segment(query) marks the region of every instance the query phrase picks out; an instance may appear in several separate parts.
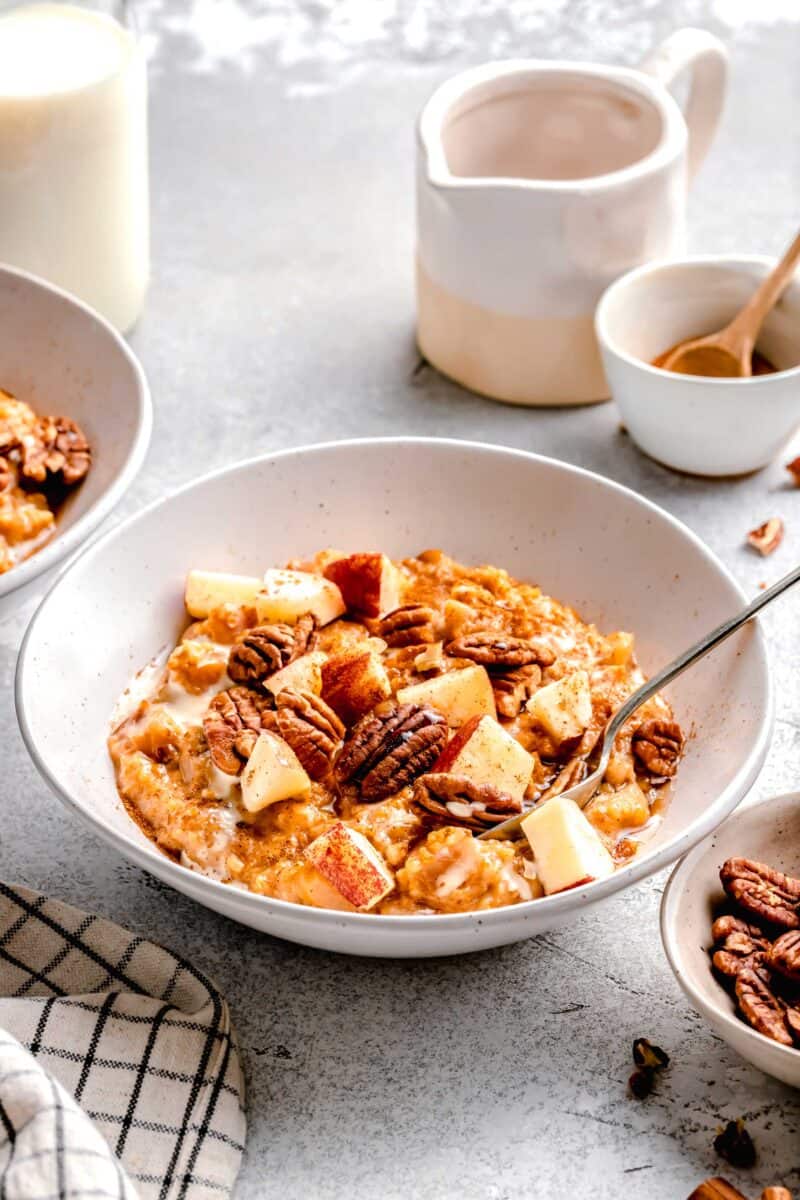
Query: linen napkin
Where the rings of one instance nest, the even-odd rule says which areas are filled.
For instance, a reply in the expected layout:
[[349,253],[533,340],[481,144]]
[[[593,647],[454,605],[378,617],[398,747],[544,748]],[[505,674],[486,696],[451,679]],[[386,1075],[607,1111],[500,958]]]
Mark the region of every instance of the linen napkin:
[[245,1142],[244,1089],[236,1042],[225,1001],[202,973],[169,951],[107,921],[27,889],[0,884],[0,1195],[5,1200],[221,1200],[232,1191]]

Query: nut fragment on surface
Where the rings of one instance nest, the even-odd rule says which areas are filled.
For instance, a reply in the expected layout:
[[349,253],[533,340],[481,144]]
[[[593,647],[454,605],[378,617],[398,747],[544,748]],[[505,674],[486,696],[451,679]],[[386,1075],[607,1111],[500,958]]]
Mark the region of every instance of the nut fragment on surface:
[[449,825],[455,825],[477,830],[489,828],[522,811],[522,802],[508,793],[487,785],[477,785],[465,777],[446,773],[430,773],[420,777],[414,785],[413,802],[416,809]]
[[410,703],[401,705],[387,703],[361,719],[350,731],[335,766],[334,774],[340,786],[350,783],[358,785],[362,801],[374,802],[386,798],[411,783],[432,766],[444,748],[447,738],[447,724],[443,715],[434,708]]
[[742,1118],[728,1123],[724,1128],[720,1130],[713,1143],[715,1151],[733,1165],[738,1168],[748,1169],[754,1165],[756,1160],[756,1148]]
[[225,774],[238,775],[251,752],[261,729],[272,723],[268,700],[244,687],[233,687],[216,694],[203,720],[203,728],[213,762]]
[[298,691],[288,688],[278,693],[276,721],[278,732],[289,745],[310,777],[318,781],[327,775],[345,732],[345,727],[333,710],[319,697],[309,691]]
[[720,878],[725,891],[747,912],[773,925],[786,929],[800,929],[800,879],[793,878],[762,863],[744,858],[735,857],[726,861],[720,870]]
[[800,487],[800,455],[788,463],[786,465],[786,470],[791,474],[795,484]]
[[650,774],[656,777],[670,778],[674,776],[682,753],[684,741],[682,732],[677,722],[660,719],[652,719],[644,722],[638,727],[633,735],[632,744],[633,752]]
[[374,623],[375,631],[391,648],[399,648],[412,645],[430,644],[436,641],[436,628],[437,614],[430,606],[418,604],[410,604],[399,607],[378,621]]
[[[742,1193],[721,1177],[707,1178],[689,1195],[688,1200],[748,1200]],[[786,1200],[791,1200],[791,1196],[787,1196]],[[777,1196],[770,1200],[778,1200]],[[761,1199],[765,1200],[766,1194]]]
[[91,466],[91,451],[86,437],[75,422],[63,416],[40,417],[32,433],[24,435],[20,441],[21,454],[20,471],[25,478],[38,483],[43,483],[50,477],[58,476],[65,485],[72,486],[84,478]]
[[774,516],[747,534],[747,543],[763,556],[767,556],[776,550],[784,537],[784,524],[782,519]]
[[551,649],[542,642],[519,638],[491,632],[476,632],[454,639],[445,646],[446,653],[454,657],[464,658],[489,668],[516,668],[535,664],[541,667],[549,667],[555,660],[555,655]]
[[313,615],[307,614],[300,618],[295,625],[282,623],[264,624],[249,630],[237,640],[230,652],[228,662],[228,673],[235,682],[254,689],[260,690],[267,679],[305,653],[311,647],[316,625]]

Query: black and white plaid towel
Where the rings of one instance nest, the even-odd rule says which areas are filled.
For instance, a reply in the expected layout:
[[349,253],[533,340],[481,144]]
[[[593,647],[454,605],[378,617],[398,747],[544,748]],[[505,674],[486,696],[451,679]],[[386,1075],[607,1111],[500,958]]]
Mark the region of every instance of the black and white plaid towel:
[[212,984],[188,962],[114,924],[28,890],[0,884],[0,1196],[5,1200],[219,1200],[232,1192],[243,1149],[245,1129],[243,1080],[227,1006]]

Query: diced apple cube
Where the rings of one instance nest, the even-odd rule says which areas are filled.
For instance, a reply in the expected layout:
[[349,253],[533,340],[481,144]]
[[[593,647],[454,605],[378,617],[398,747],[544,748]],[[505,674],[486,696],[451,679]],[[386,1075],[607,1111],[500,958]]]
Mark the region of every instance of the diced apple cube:
[[268,731],[261,731],[241,776],[242,803],[245,809],[253,814],[275,803],[305,794],[311,788],[311,780],[292,749],[283,739]]
[[320,696],[322,687],[322,667],[328,657],[322,651],[313,651],[298,658],[265,680],[263,685],[274,695],[288,688],[298,691],[306,691]]
[[340,592],[336,585],[322,576],[306,572],[283,569],[269,569],[265,573],[261,588],[255,599],[255,605],[259,622],[286,622],[293,625],[305,613],[311,613],[321,625],[325,625],[345,613],[345,605]]
[[494,695],[488,674],[484,667],[477,665],[462,670],[452,671],[400,689],[396,696],[400,703],[430,704],[444,714],[452,728],[457,728],[474,716],[485,716],[497,717]]
[[478,786],[487,784],[510,794],[516,799],[522,800],[531,777],[534,765],[533,758],[493,717],[477,715],[464,724],[452,739],[430,771],[463,775]]
[[592,715],[592,701],[587,671],[580,670],[538,689],[527,703],[527,710],[557,744],[573,738],[580,738],[591,723]]
[[322,666],[322,697],[346,725],[351,725],[376,705],[391,696],[391,686],[387,672],[378,655],[371,649],[355,650],[330,657]]
[[313,841],[306,850],[306,857],[323,877],[351,904],[361,910],[370,910],[394,888],[394,877],[383,858],[364,835],[341,822],[337,822],[326,832]]
[[575,802],[563,796],[556,796],[533,811],[522,821],[521,827],[529,843],[534,856],[537,873],[546,894],[552,894],[610,876],[615,870],[614,861],[598,833]]
[[399,574],[391,561],[386,555],[378,553],[357,553],[330,562],[324,569],[325,577],[337,585],[348,609],[369,617],[380,617],[400,607],[401,585]]
[[634,635],[628,632],[621,631],[610,634],[606,639],[609,648],[608,661],[610,665],[626,666],[632,661],[634,652]]
[[256,598],[264,585],[258,578],[228,573],[192,569],[187,574],[185,586],[185,606],[190,615],[196,618],[205,618],[214,610],[226,604],[231,604],[236,606],[255,605]]

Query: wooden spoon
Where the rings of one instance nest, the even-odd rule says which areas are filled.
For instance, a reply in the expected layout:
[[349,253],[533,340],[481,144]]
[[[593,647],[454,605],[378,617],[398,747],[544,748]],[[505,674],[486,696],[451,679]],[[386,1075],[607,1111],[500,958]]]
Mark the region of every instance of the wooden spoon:
[[759,286],[751,298],[729,324],[719,331],[703,337],[682,342],[672,349],[660,365],[662,369],[678,373],[717,377],[750,377],[752,373],[752,353],[763,321],[788,286],[800,257],[800,235],[799,233],[778,264]]

